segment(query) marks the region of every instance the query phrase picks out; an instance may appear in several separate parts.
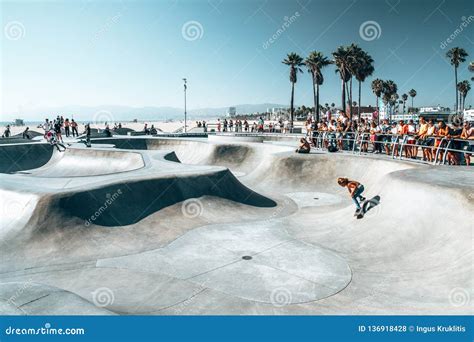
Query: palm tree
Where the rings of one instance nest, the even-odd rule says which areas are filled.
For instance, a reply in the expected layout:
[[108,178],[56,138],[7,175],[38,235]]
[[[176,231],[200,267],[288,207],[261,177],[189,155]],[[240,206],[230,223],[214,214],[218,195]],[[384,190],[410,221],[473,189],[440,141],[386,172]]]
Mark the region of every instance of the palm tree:
[[340,76],[341,80],[341,84],[342,98],[341,96],[342,111],[346,114],[346,91],[345,87],[346,83],[352,77],[349,70],[349,66],[351,55],[351,51],[350,47],[339,46],[332,54],[334,58],[334,64],[336,64],[337,68],[336,72],[338,72]]
[[467,96],[467,95],[471,88],[469,81],[465,80],[458,83],[457,88],[459,92],[460,96],[459,97],[460,104],[460,108],[463,112],[465,105],[465,99]]
[[377,111],[380,115],[379,104],[379,98],[381,97],[384,90],[384,81],[380,79],[376,78],[378,79],[373,80],[371,84],[371,87],[373,92],[376,96],[376,105]]
[[403,105],[403,113],[405,113],[406,104],[407,98],[408,100],[408,95],[404,93],[401,97],[402,97]]
[[458,82],[457,70],[460,64],[466,61],[466,56],[467,58],[468,54],[463,48],[455,47],[451,49],[446,53],[446,57],[450,59],[450,63],[454,66],[455,75],[455,79],[456,103],[455,107],[456,109],[456,114],[458,111],[458,90],[457,86]]
[[[470,72],[474,72],[474,61],[471,61],[468,68]],[[471,77],[471,81],[474,81],[474,77]]]
[[414,96],[415,98],[417,94],[416,90],[412,89],[408,92],[408,93],[411,98],[412,106],[412,111],[414,111],[414,106],[413,104],[414,100]]
[[291,93],[290,114],[290,121],[291,129],[293,128],[294,112],[294,87],[297,80],[297,73],[303,71],[300,67],[304,65],[302,57],[295,53],[291,53],[281,62],[284,64],[290,66],[290,73],[289,77],[292,87]]
[[361,115],[360,111],[361,99],[361,84],[365,81],[367,77],[371,76],[374,71],[374,67],[373,65],[374,61],[370,55],[366,51],[361,50],[357,58],[358,64],[355,70],[355,77],[358,82],[358,120],[360,123]]
[[395,82],[391,80],[389,80],[383,82],[383,95],[382,99],[383,99],[385,105],[389,105],[390,118],[390,122],[391,120],[392,110],[394,105],[398,99],[398,93],[397,95],[398,88]]
[[[399,112],[399,108],[401,104],[402,106],[404,103],[404,101],[403,100],[399,100],[397,103],[397,112]],[[402,110],[404,111],[403,107]],[[402,113],[403,115],[403,112]]]
[[397,93],[392,93],[389,98],[390,110],[391,116],[395,111],[395,106],[398,102],[399,96]]
[[[352,43],[348,48],[349,52],[348,61],[348,70],[350,74],[349,83],[347,91],[348,95],[348,102],[350,109],[350,116],[352,119],[353,113],[353,109],[352,102],[353,104],[352,89],[352,82],[353,76],[355,76],[358,70],[363,67],[364,62],[363,57],[365,52],[356,44]],[[346,85],[347,87],[347,82]]]
[[315,121],[319,122],[320,119],[319,114],[320,114],[319,107],[319,86],[323,84],[324,80],[322,73],[322,69],[326,66],[332,64],[332,62],[320,52],[314,51],[309,54],[305,61],[305,64],[312,76],[313,90],[313,95],[315,110]]

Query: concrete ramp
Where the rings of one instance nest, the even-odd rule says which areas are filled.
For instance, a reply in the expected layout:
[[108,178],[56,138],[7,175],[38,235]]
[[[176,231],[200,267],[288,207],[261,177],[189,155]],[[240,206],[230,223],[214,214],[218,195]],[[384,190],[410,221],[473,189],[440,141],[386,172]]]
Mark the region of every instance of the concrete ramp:
[[[435,167],[377,157],[319,153],[296,155],[292,146],[241,141],[209,142],[204,139],[174,139],[129,137],[121,139],[97,139],[104,144],[114,144],[118,149],[71,150],[60,156],[54,154],[47,164],[24,174],[1,174],[2,206],[18,208],[21,218],[6,216],[9,224],[1,237],[2,258],[0,283],[32,281],[71,292],[91,302],[90,293],[105,287],[113,293],[114,301],[105,307],[114,313],[138,314],[471,314],[474,295],[473,247],[474,173],[473,169],[441,166]],[[378,203],[361,220],[354,217],[354,206],[346,189],[336,184],[337,177],[348,177],[365,185],[364,197],[377,199]],[[89,169],[68,169],[69,165],[82,162],[94,166]]]
[[46,177],[50,178],[61,177],[70,177],[93,176],[105,175],[136,170],[141,168],[145,165],[141,155],[139,153],[131,152],[114,151],[99,149],[76,148],[67,148],[63,153],[55,150],[51,158],[45,166],[30,170],[21,172],[36,177]]

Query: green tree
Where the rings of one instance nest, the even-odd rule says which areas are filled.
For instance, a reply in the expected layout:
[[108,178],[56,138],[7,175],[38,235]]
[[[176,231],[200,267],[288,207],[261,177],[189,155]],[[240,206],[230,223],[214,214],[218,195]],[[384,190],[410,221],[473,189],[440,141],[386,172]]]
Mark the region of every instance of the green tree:
[[466,61],[466,56],[467,58],[468,54],[463,48],[457,47],[455,47],[451,49],[446,53],[446,57],[450,59],[450,63],[454,66],[455,78],[455,88],[456,94],[455,109],[456,113],[457,113],[459,109],[458,104],[458,86],[457,88],[458,80],[458,68],[460,64]]
[[415,112],[414,105],[414,97],[418,96],[417,95],[417,93],[415,89],[411,89],[408,93],[411,98],[412,107],[412,111]]
[[295,53],[291,53],[281,62],[290,67],[290,72],[289,77],[292,88],[291,89],[290,115],[290,121],[291,129],[293,128],[294,114],[294,88],[297,81],[297,76],[298,72],[302,72],[301,67],[304,65],[302,57]]
[[351,76],[349,68],[349,64],[351,63],[351,51],[350,47],[340,46],[332,54],[334,59],[333,63],[337,66],[336,72],[339,73],[341,80],[341,98],[342,110],[345,114],[346,110],[346,83],[350,80]]
[[374,71],[374,64],[373,66],[374,61],[370,55],[366,52],[360,49],[357,59],[357,65],[354,71],[354,75],[358,83],[358,117],[359,123],[361,118],[360,108],[361,104],[361,86],[362,82],[365,82],[366,78],[372,75]]
[[324,78],[322,73],[322,69],[329,65],[333,63],[320,52],[314,51],[309,54],[305,61],[305,64],[312,76],[313,92],[313,96],[315,111],[315,119],[318,123],[320,119],[320,114],[319,107],[320,109],[319,100],[320,95],[319,92],[319,88],[324,82]]
[[371,84],[372,91],[376,97],[376,105],[377,111],[379,114],[380,116],[379,99],[382,95],[384,90],[384,81],[380,79],[376,78],[378,79],[373,80]]

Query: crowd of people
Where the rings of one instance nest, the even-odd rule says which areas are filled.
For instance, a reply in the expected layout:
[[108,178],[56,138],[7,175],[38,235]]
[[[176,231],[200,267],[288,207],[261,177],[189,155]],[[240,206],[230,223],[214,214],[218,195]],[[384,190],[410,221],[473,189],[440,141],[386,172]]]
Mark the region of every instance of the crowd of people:
[[421,117],[416,125],[413,120],[394,122],[390,123],[387,119],[378,123],[374,120],[351,120],[343,112],[337,119],[323,120],[315,124],[310,117],[306,122],[307,138],[311,146],[319,148],[324,148],[330,151],[345,150],[359,151],[366,153],[383,154],[404,157],[410,159],[421,159],[428,162],[437,162],[441,163],[445,161],[451,165],[459,165],[463,164],[470,165],[470,160],[474,145],[474,129],[468,121],[461,124],[454,122],[449,125],[444,121],[435,122]]
[[290,132],[290,125],[288,120],[284,120],[280,119],[278,121],[266,123],[262,117],[259,117],[259,119],[251,124],[248,120],[244,119],[245,120],[235,119],[236,120],[228,119],[230,120],[225,119],[222,121],[218,118],[216,126],[217,132],[235,132],[258,133],[273,133],[277,132],[288,133]]

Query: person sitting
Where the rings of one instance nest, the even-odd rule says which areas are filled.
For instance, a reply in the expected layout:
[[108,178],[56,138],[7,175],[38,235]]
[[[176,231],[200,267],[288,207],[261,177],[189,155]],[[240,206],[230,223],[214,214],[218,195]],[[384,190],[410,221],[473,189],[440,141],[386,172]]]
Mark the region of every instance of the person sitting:
[[23,131],[22,136],[23,139],[31,139],[31,137],[29,133],[29,127],[25,127],[27,128]]
[[304,153],[306,154],[310,152],[310,148],[311,148],[309,143],[308,142],[305,138],[301,138],[300,140],[300,144],[298,148],[295,152],[300,153]]
[[112,133],[111,133],[109,125],[107,124],[104,130],[104,132],[107,138],[108,137],[112,137]]
[[3,134],[2,137],[7,138],[9,138],[11,133],[10,130],[10,125],[7,125]]

